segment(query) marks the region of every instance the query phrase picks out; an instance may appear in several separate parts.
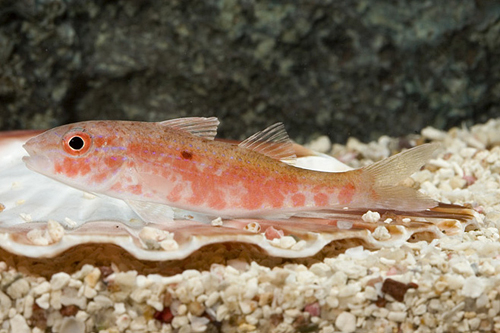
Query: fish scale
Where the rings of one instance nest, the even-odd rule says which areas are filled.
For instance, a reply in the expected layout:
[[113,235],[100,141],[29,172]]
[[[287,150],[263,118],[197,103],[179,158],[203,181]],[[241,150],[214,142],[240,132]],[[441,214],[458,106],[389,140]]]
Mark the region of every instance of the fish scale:
[[[168,181],[173,176],[178,176],[177,181],[181,182],[182,186],[191,188],[191,196],[168,201],[170,205],[182,200],[191,205],[185,209],[195,206],[206,206],[205,208],[219,211],[224,207],[242,207],[247,209],[266,208],[270,209],[283,206],[284,197],[281,192],[292,193],[296,191],[297,183],[296,178],[286,181],[279,179],[283,177],[283,172],[273,173],[260,167],[262,171],[256,170],[248,157],[240,156],[236,149],[227,149],[224,144],[209,141],[203,142],[199,139],[193,138],[200,141],[196,145],[179,142],[174,151],[181,153],[175,155],[171,152],[166,153],[165,157],[156,159],[153,168],[147,161],[152,160],[154,156],[144,156],[144,161],[137,161],[135,167],[138,172],[146,174],[158,174]],[[165,194],[164,186],[159,186],[155,193]],[[175,191],[170,194],[166,194],[167,198],[173,199],[176,195]],[[208,146],[212,150],[212,154],[208,153]],[[282,167],[292,168],[284,164]],[[189,159],[184,155],[189,154]]]

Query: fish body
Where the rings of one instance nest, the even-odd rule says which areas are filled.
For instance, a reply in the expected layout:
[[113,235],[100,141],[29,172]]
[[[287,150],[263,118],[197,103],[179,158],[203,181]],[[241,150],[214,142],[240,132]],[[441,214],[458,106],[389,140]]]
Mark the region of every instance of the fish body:
[[30,169],[79,189],[125,200],[146,220],[153,220],[158,217],[156,213],[158,207],[172,207],[207,215],[227,218],[284,216],[316,214],[320,217],[323,212],[348,208],[418,211],[433,207],[437,204],[414,190],[396,184],[418,169],[434,150],[432,146],[421,146],[366,168],[339,173],[332,173],[301,169],[282,161],[294,159],[292,144],[281,124],[274,125],[237,145],[213,140],[218,123],[217,118],[181,118],[158,123],[117,121],[89,121],[61,126],[43,133],[29,140],[24,146],[30,156],[23,159]]

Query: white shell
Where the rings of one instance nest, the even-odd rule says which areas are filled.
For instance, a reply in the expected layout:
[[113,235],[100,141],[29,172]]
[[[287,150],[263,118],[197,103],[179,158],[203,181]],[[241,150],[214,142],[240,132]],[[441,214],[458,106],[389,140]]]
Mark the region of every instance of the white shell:
[[[126,203],[117,199],[92,195],[72,188],[27,169],[21,159],[26,154],[21,145],[35,132],[5,133],[0,138],[0,202],[5,208],[0,214],[0,247],[11,253],[32,258],[48,258],[57,256],[69,249],[80,245],[101,243],[117,245],[139,260],[160,261],[186,258],[202,247],[210,244],[227,242],[252,244],[263,250],[267,255],[288,258],[308,257],[316,254],[331,242],[350,240],[353,246],[361,244],[373,248],[401,245],[410,239],[417,240],[443,236],[443,230],[448,235],[462,232],[468,225],[475,225],[472,210],[441,207],[425,216],[391,216],[393,222],[383,216],[378,222],[364,222],[361,217],[366,212],[353,212],[338,220],[313,219],[265,220],[225,220],[220,223],[206,224],[190,220],[179,220],[167,225],[153,224],[145,225]],[[323,154],[298,158],[297,166],[325,171],[343,171],[349,168],[335,159]],[[291,237],[283,237],[282,241],[272,240],[265,230],[282,230],[285,236],[293,235],[294,244],[289,243]],[[388,232],[381,238],[377,231],[383,226]],[[457,217],[444,219],[440,216]]]

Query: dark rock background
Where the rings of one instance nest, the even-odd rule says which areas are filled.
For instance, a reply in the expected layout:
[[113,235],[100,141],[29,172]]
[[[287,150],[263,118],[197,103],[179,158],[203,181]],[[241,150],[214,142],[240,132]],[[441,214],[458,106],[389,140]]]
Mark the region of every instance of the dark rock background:
[[349,135],[371,141],[384,133],[395,136],[412,133],[428,125],[442,128],[485,121],[500,114],[500,2],[484,0],[411,1],[331,0],[264,1],[242,0],[161,1],[133,0],[113,1],[49,0],[0,0],[0,129],[46,128],[69,122],[92,119],[124,119],[154,121],[183,116],[215,115],[221,118],[220,137],[242,138],[277,121],[284,122],[292,138],[303,142],[321,133],[329,135],[333,141],[343,142]]

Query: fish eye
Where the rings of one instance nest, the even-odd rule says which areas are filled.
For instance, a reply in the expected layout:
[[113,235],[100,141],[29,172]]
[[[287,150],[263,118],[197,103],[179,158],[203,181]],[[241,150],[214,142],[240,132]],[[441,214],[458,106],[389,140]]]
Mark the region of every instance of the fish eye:
[[72,149],[77,151],[82,149],[83,147],[84,149],[85,144],[84,140],[79,136],[73,136],[68,142],[69,147]]
[[90,148],[92,144],[92,138],[90,134],[86,130],[79,128],[74,128],[66,133],[63,137],[62,143],[64,151],[72,156],[77,157],[84,155]]

